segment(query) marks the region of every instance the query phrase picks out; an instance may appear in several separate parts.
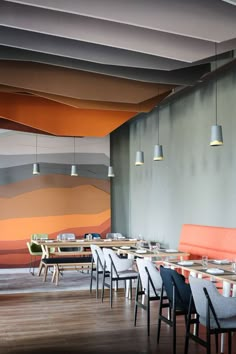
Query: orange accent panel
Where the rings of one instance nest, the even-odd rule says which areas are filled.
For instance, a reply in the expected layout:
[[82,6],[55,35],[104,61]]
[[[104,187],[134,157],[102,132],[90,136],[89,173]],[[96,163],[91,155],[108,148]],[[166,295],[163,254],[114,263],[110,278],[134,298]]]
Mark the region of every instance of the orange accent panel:
[[95,136],[93,137],[105,136],[128,120],[134,116],[137,112],[114,111],[100,110],[90,110],[74,108],[38,97],[27,96],[7,93],[0,93],[0,116],[9,120],[28,126],[59,136]]
[[179,250],[191,253],[191,259],[196,259],[203,255],[207,255],[209,258],[218,259],[226,259],[226,258],[230,260],[235,258],[236,250],[236,228],[229,228],[209,226],[198,225],[190,224],[184,224],[182,227],[179,245]]
[[33,233],[32,230],[37,230],[37,233],[46,233],[51,234],[55,232],[55,229],[60,230],[71,228],[78,225],[81,227],[88,227],[88,225],[92,227],[101,225],[104,221],[110,219],[111,216],[110,209],[96,215],[65,215],[55,216],[28,218],[11,219],[5,220],[0,221],[1,237],[2,240],[6,238],[6,236],[9,241],[13,240],[17,240],[26,239],[29,235]]

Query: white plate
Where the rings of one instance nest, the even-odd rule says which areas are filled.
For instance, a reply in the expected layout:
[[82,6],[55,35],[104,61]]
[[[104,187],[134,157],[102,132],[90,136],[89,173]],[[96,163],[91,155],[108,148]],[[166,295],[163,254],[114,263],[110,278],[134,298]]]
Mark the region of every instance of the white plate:
[[119,248],[126,250],[130,249],[132,247],[128,246],[122,246]]
[[229,260],[225,259],[223,260],[214,260],[212,261],[216,264],[230,264]]
[[190,265],[188,266],[193,265],[194,262],[192,261],[181,261],[177,263],[180,265],[185,265],[187,266]]
[[135,238],[130,238],[129,241],[137,241],[137,239]]
[[206,272],[210,274],[223,274],[224,272],[224,270],[216,268],[208,268]]
[[165,252],[170,253],[178,252],[178,250],[174,249],[166,249]]
[[84,242],[84,239],[80,239],[82,240],[76,240],[76,242]]
[[104,239],[104,242],[111,242],[113,240],[111,239]]
[[144,254],[148,252],[145,250],[136,250],[136,253],[140,254]]
[[45,242],[49,243],[54,242],[54,240],[45,240]]

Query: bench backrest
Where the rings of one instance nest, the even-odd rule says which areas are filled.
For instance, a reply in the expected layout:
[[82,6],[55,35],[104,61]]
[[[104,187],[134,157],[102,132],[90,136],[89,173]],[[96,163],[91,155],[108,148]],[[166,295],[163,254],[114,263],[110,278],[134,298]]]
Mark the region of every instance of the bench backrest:
[[183,224],[181,232],[179,246],[179,251],[189,252],[191,256],[189,258],[194,259],[200,258],[202,255],[206,255],[210,258],[217,259],[227,259],[231,260],[236,259],[236,228],[230,228],[210,226],[199,225],[189,224]]

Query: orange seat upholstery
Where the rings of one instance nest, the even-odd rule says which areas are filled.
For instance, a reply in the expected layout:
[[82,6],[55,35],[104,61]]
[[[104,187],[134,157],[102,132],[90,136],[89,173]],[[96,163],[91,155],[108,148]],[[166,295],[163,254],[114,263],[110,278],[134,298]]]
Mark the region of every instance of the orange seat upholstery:
[[236,258],[236,228],[230,228],[210,226],[199,225],[189,224],[183,224],[180,237],[179,248],[180,251],[189,252],[190,254],[190,259],[199,259],[202,255],[206,255],[210,258],[215,259],[227,259],[232,260]]

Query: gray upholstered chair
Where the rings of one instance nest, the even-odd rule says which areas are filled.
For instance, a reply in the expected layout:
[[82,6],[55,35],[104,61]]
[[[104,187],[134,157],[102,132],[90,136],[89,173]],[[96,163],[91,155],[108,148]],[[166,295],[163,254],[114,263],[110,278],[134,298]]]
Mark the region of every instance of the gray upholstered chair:
[[[104,298],[104,287],[107,286],[110,290],[110,305],[112,308],[113,294],[113,282],[115,281],[117,285],[120,280],[124,281],[129,280],[129,284],[130,298],[132,298],[132,280],[137,279],[138,275],[138,272],[132,269],[134,261],[130,259],[121,258],[111,249],[107,248],[103,248],[103,250],[105,261],[105,265],[103,273],[102,292],[102,302]],[[110,273],[110,284],[105,283],[105,272],[107,269]],[[126,281],[125,284],[126,286]]]
[[192,277],[190,276],[189,280],[193,299],[199,318],[199,323],[206,328],[206,338],[205,340],[197,338],[190,330],[189,315],[188,317],[186,334],[185,353],[186,354],[188,353],[188,348],[189,338],[192,339],[206,347],[207,354],[210,354],[211,350],[211,335],[214,334],[216,338],[216,349],[218,352],[218,334],[223,333],[228,333],[228,353],[231,353],[231,332],[236,331],[236,298],[232,297],[223,297],[217,289],[214,283],[208,280]]
[[[137,283],[135,301],[135,305],[134,324],[136,327],[137,317],[138,306],[139,307],[147,311],[147,327],[148,337],[150,334],[150,301],[160,300],[161,289],[162,287],[162,279],[159,271],[154,264],[150,260],[146,260],[141,258],[137,258],[136,261],[139,274]],[[144,295],[144,301],[142,300]]]

